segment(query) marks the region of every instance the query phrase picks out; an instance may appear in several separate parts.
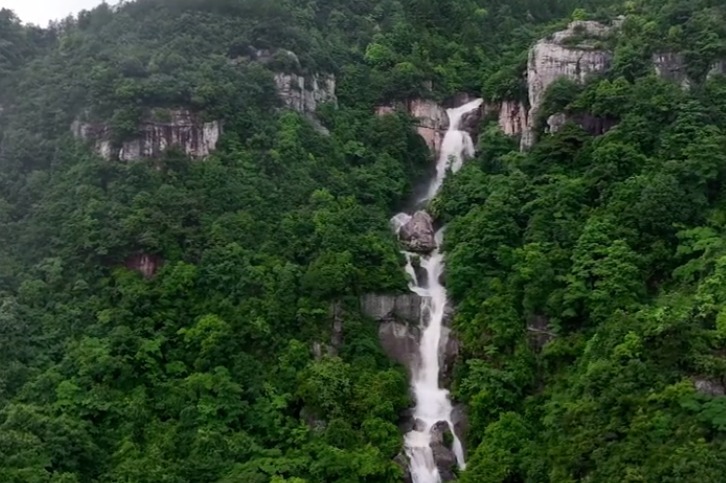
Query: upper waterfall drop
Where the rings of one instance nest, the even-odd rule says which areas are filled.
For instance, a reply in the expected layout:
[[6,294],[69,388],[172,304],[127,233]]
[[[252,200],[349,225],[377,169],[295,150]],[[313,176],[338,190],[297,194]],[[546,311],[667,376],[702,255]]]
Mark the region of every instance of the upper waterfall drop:
[[456,108],[452,108],[446,110],[449,120],[449,125],[443,139],[436,167],[436,173],[435,178],[431,181],[427,193],[422,202],[428,201],[436,195],[441,187],[449,169],[454,173],[458,172],[462,166],[464,159],[469,158],[474,156],[475,150],[472,139],[469,133],[460,129],[462,119],[464,115],[481,107],[484,99],[476,99]]
[[[409,467],[413,483],[438,483],[443,480],[435,458],[434,447],[441,450],[442,442],[433,440],[433,431],[441,422],[448,426],[453,436],[452,450],[460,469],[465,469],[465,458],[462,444],[454,430],[454,426],[451,420],[452,408],[448,390],[439,387],[441,342],[447,303],[447,292],[441,281],[444,268],[444,258],[440,250],[444,228],[435,233],[435,248],[427,255],[404,252],[407,262],[405,269],[410,281],[409,287],[411,291],[421,296],[421,323],[422,334],[418,350],[418,363],[411,368],[411,386],[415,401],[413,430],[405,435],[405,447],[409,460]],[[449,171],[455,173],[460,169],[465,159],[475,154],[473,142],[469,133],[461,129],[462,120],[465,115],[481,107],[483,99],[476,99],[459,107],[447,110],[449,126],[443,140],[437,163],[435,176],[431,180],[426,196],[420,201],[421,205],[436,196]],[[394,231],[398,235],[407,223],[412,222],[411,214],[399,213],[390,220]],[[416,256],[420,256],[420,267],[425,273],[424,277],[418,277],[412,262]]]

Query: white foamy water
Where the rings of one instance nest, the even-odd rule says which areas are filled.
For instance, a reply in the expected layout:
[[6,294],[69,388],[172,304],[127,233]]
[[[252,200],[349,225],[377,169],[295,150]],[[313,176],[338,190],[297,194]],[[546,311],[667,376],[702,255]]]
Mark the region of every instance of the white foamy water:
[[[412,264],[414,254],[405,252],[407,263],[405,270],[410,279],[410,289],[422,297],[422,333],[419,349],[419,365],[413,368],[411,386],[415,398],[414,419],[416,423],[414,429],[405,435],[405,448],[408,455],[411,475],[414,483],[439,483],[441,479],[430,444],[432,440],[431,430],[436,423],[443,421],[449,425],[454,435],[453,450],[460,468],[465,469],[465,459],[461,442],[455,433],[451,419],[452,407],[448,391],[439,386],[440,364],[439,354],[444,316],[447,303],[447,293],[440,281],[444,268],[443,254],[439,250],[443,236],[443,228],[436,233],[437,248],[429,255],[420,257],[420,265],[427,275],[421,283]],[[457,172],[465,159],[474,155],[473,141],[467,132],[460,130],[462,116],[480,107],[482,100],[478,99],[455,109],[448,109],[449,127],[445,135],[437,164],[437,173],[431,181],[426,197],[422,201],[430,200],[436,195],[449,171]],[[400,213],[390,221],[396,234],[411,218],[408,214]]]

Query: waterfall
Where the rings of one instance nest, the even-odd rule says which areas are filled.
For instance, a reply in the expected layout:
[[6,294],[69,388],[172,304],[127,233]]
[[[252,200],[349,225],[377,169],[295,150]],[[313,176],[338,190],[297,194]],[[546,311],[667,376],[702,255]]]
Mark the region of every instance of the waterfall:
[[[406,434],[404,442],[413,483],[439,483],[441,479],[432,448],[432,430],[437,423],[446,422],[454,436],[453,449],[459,468],[465,469],[464,451],[451,420],[452,406],[447,390],[439,386],[440,365],[439,352],[444,317],[447,304],[447,292],[440,280],[444,267],[443,256],[439,248],[443,239],[444,227],[435,236],[437,248],[427,255],[420,257],[420,266],[427,275],[419,279],[413,266],[413,260],[417,255],[404,251],[407,261],[405,270],[410,279],[409,289],[422,297],[421,318],[422,335],[419,346],[418,363],[412,369],[411,389],[415,398],[414,419],[414,428]],[[474,146],[470,134],[460,129],[462,116],[480,107],[482,100],[478,99],[454,109],[448,109],[449,126],[443,140],[436,167],[436,175],[431,181],[426,196],[419,202],[423,204],[436,195],[449,171],[454,172],[459,170],[465,158],[474,156]],[[400,213],[390,220],[396,234],[412,218],[407,213]]]

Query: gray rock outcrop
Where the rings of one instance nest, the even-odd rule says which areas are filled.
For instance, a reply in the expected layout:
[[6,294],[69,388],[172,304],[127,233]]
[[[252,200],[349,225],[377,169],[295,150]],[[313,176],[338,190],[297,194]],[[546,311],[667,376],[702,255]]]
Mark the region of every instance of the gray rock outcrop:
[[383,322],[399,321],[418,324],[421,316],[421,296],[412,293],[396,295],[376,294],[367,294],[361,297],[360,301],[362,313],[378,321]]
[[527,118],[527,127],[523,133],[521,143],[522,150],[530,148],[535,140],[535,124],[547,89],[560,78],[565,78],[582,84],[589,76],[606,71],[610,67],[612,59],[611,52],[598,48],[594,40],[603,38],[610,34],[611,29],[597,22],[589,21],[573,21],[565,31],[556,32],[551,37],[539,40],[529,52],[527,72],[528,95],[530,108]]
[[442,387],[449,387],[451,382],[453,369],[459,355],[460,347],[460,343],[452,330],[448,327],[442,327],[439,352],[440,362],[440,383]]
[[693,381],[695,390],[699,393],[706,395],[715,396],[722,396],[726,395],[726,386],[723,382],[714,379],[704,378],[695,378]]
[[466,441],[469,427],[469,423],[467,409],[464,404],[457,404],[452,408],[451,421],[454,427],[454,431],[462,444]]
[[557,113],[552,115],[547,118],[547,131],[550,133],[554,133],[559,131],[568,121],[568,116],[563,113]]
[[675,52],[662,52],[653,54],[652,59],[654,70],[657,76],[663,79],[680,85],[682,88],[687,89],[692,85],[692,81],[688,78],[686,62],[683,54]]
[[77,139],[93,144],[95,151],[106,160],[134,161],[146,158],[156,158],[171,148],[175,148],[194,158],[204,158],[214,150],[222,133],[222,125],[220,121],[205,122],[196,114],[186,109],[152,109],[142,121],[134,138],[117,144],[113,143],[113,132],[107,123],[93,123],[76,120],[70,128]]
[[528,123],[528,111],[526,107],[522,102],[509,100],[501,101],[499,109],[498,120],[498,124],[502,132],[507,135],[512,136],[521,135],[527,129]]
[[422,210],[416,212],[407,222],[401,226],[399,233],[399,237],[408,250],[420,253],[428,253],[432,251],[436,248],[435,232],[431,216],[426,212]]
[[328,74],[318,74],[310,76],[305,76],[292,73],[284,73],[280,72],[275,74],[274,79],[277,91],[285,106],[300,113],[310,115],[315,113],[319,105],[326,103],[332,103],[337,104],[336,89],[336,81],[335,76]]

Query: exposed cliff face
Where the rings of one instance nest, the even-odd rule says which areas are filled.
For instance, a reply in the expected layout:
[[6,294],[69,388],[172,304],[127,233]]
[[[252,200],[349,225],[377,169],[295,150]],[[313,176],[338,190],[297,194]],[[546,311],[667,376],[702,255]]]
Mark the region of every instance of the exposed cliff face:
[[679,84],[682,88],[686,89],[691,87],[692,83],[687,74],[686,63],[683,54],[674,52],[663,52],[654,54],[651,58],[656,75],[665,80]]
[[274,79],[278,93],[287,108],[297,111],[303,114],[314,114],[320,104],[331,102],[337,104],[337,98],[335,93],[336,85],[336,81],[334,75],[315,75],[306,77],[301,75],[288,73],[276,73]]
[[153,277],[158,270],[162,262],[161,258],[155,255],[151,255],[146,253],[140,253],[130,257],[126,260],[125,265],[128,269],[136,271],[142,274],[146,279]]
[[421,314],[421,297],[412,293],[398,295],[368,294],[360,298],[361,309],[364,314],[378,321],[403,321],[418,324]]
[[610,34],[610,28],[596,22],[588,21],[575,21],[570,24],[566,30],[555,33],[551,37],[539,40],[529,52],[527,75],[528,93],[530,108],[527,118],[527,127],[522,135],[521,148],[526,149],[532,146],[535,140],[535,124],[547,88],[558,79],[563,77],[573,81],[582,83],[591,75],[605,71],[611,66],[612,53],[598,48],[592,39],[602,38]]
[[515,136],[524,133],[528,125],[528,111],[526,107],[522,102],[510,100],[505,100],[500,104],[498,118],[498,124],[503,133],[510,136]]
[[444,134],[448,126],[448,119],[445,109],[434,101],[425,99],[414,99],[394,105],[387,105],[379,106],[376,110],[376,114],[381,116],[393,113],[397,111],[402,111],[407,113],[416,120],[416,130],[426,143],[429,148],[433,153],[437,153],[440,149]]
[[263,65],[274,72],[274,81],[277,92],[286,107],[306,115],[311,119],[320,104],[331,102],[337,104],[335,75],[329,74],[301,75],[303,68],[298,57],[294,52],[284,49],[260,49],[253,47],[249,47],[247,54],[231,59],[232,64],[253,62]]
[[145,158],[154,158],[159,156],[169,148],[177,148],[193,158],[202,158],[207,156],[215,149],[222,132],[222,126],[220,121],[203,122],[196,114],[184,109],[164,110],[163,115],[150,113],[139,127],[137,137],[117,145],[112,142],[113,134],[110,127],[104,123],[89,123],[76,120],[72,125],[71,129],[77,139],[93,143],[95,150],[99,155],[108,160],[134,161]]

